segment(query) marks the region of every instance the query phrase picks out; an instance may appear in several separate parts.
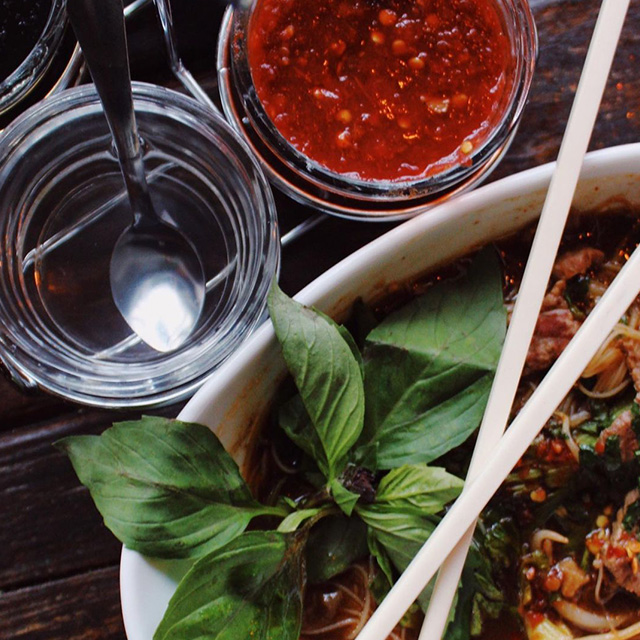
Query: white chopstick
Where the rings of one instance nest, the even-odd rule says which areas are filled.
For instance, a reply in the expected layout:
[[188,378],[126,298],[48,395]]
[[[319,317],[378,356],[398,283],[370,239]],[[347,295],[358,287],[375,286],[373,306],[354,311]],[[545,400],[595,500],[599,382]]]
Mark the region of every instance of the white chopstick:
[[[558,156],[558,162],[551,181],[514,309],[466,480],[474,479],[482,468],[491,460],[492,454],[503,433],[507,423],[536,323],[573,197],[584,157],[595,121],[628,6],[629,0],[604,0],[602,4]],[[440,640],[446,627],[449,613],[459,582],[475,527],[475,522],[440,569],[420,635],[420,640]]]
[[384,640],[389,635],[408,607],[417,597],[478,516],[527,449],[533,439],[551,416],[572,387],[606,337],[639,293],[640,275],[640,247],[634,252],[565,350],[542,381],[494,449],[490,463],[469,484],[396,583],[358,636],[356,640]]
[[[474,453],[465,490],[450,513],[422,549],[360,634],[358,640],[384,640],[409,606],[431,578],[444,555],[434,552],[430,558],[426,551],[442,539],[442,544],[463,538],[445,563],[439,576],[419,640],[437,640],[441,638],[473,533],[476,517],[571,387],[589,361],[591,356],[585,360],[567,385],[556,384],[555,390],[567,387],[557,399],[543,406],[553,405],[543,421],[530,421],[529,431],[519,435],[521,451],[516,457],[502,442],[496,450],[507,421],[570,206],[599,105],[630,0],[604,0],[600,12],[560,151],[514,311]],[[460,504],[469,503],[471,512],[478,503],[466,494],[479,484],[472,481],[479,476],[485,484],[493,488],[464,529],[456,532],[455,525],[449,525],[448,533],[432,540],[445,524],[461,510]],[[504,475],[497,472],[495,454],[504,450],[503,457],[510,461]],[[537,392],[521,413],[524,417],[531,415],[537,405],[529,408]],[[593,354],[607,335],[608,331],[599,333],[593,350]],[[552,368],[539,389],[550,388],[547,382],[558,365]],[[528,424],[519,415],[506,438],[511,438],[516,423]],[[632,301],[632,297],[614,318],[612,326]],[[485,466],[492,457],[491,471]],[[447,553],[455,546],[450,543]],[[575,349],[569,347],[567,355]],[[413,593],[409,599],[406,592]]]

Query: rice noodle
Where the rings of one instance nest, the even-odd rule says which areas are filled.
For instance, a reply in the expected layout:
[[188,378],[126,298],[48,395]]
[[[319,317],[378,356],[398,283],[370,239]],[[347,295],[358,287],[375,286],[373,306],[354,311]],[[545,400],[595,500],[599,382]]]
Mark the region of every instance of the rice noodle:
[[[552,606],[561,617],[572,625],[584,631],[595,632],[609,632],[629,622],[630,614],[624,614],[613,616],[598,613],[585,609],[574,603],[561,599],[552,602]],[[614,639],[618,636],[612,636]]]
[[596,391],[587,389],[582,383],[578,383],[579,389],[587,396],[594,399],[606,399],[615,396],[623,390],[629,385],[630,381],[631,380],[627,379],[622,382],[614,388],[603,391]]
[[572,428],[577,427],[587,421],[591,418],[591,414],[588,410],[582,409],[582,410],[575,412],[570,415],[570,423]]
[[562,431],[565,436],[567,446],[575,459],[575,460],[579,462],[580,456],[580,450],[578,445],[573,438],[571,431],[571,422],[569,417],[567,414],[560,412],[556,412],[556,414],[562,421]]
[[619,393],[630,384],[625,353],[618,347],[617,343],[620,338],[630,339],[636,341],[640,341],[640,331],[638,327],[640,320],[640,309],[634,307],[629,311],[628,324],[618,323],[598,350],[582,374],[583,378],[599,377],[592,389],[588,389],[579,381],[578,388],[588,397],[596,399],[606,399]]
[[295,467],[288,465],[282,461],[278,453],[275,445],[272,445],[271,450],[272,455],[274,461],[279,469],[285,474],[290,475],[297,473],[299,471]]
[[[341,603],[338,607],[339,611],[347,617],[332,621],[319,627],[306,627],[302,629],[301,636],[313,637],[343,630],[340,636],[348,640],[353,640],[360,632],[373,613],[374,603],[369,586],[373,570],[373,563],[370,559],[368,571],[358,563],[350,568],[351,575],[355,578],[351,588],[338,580],[332,581],[331,585],[342,598]],[[351,601],[354,606],[344,607],[344,599]],[[396,640],[403,640],[403,637],[399,638],[396,633]],[[356,592],[362,591],[362,597]]]
[[613,630],[605,633],[586,636],[581,637],[580,640],[633,640],[640,637],[640,622],[637,622],[622,630]]
[[568,544],[569,542],[568,538],[553,530],[549,529],[540,529],[534,533],[531,539],[531,545],[534,550],[541,550],[544,541],[547,540],[563,544]]
[[300,635],[311,636],[320,635],[341,629],[349,626],[354,625],[358,622],[358,618],[346,618],[334,623],[333,623],[314,629],[303,629]]

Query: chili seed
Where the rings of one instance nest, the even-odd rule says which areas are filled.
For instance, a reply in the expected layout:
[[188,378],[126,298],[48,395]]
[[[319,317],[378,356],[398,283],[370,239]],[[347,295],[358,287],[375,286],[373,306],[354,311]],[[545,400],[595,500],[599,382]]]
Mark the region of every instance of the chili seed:
[[281,37],[286,40],[288,40],[292,38],[295,32],[295,30],[294,26],[290,24],[281,32]]
[[398,118],[398,124],[401,128],[406,130],[411,128],[411,122],[409,118],[403,116],[403,117]]
[[340,56],[345,52],[346,48],[346,43],[342,40],[341,39],[336,42],[332,43],[330,46],[330,50],[335,54],[339,56]]
[[405,41],[400,39],[398,39],[393,41],[392,46],[392,50],[393,54],[398,56],[406,54],[409,50],[409,49]]
[[352,120],[352,116],[351,112],[347,109],[343,109],[338,112],[337,117],[338,121],[344,124],[349,124]]
[[345,149],[351,146],[351,136],[349,131],[350,130],[346,129],[337,135],[336,142],[338,148]]
[[426,22],[428,26],[432,29],[437,29],[437,28],[440,24],[440,20],[436,14],[431,13],[426,16]]
[[444,114],[448,112],[450,100],[446,99],[441,99],[434,98],[426,100],[427,107],[431,113],[440,114]]
[[384,34],[379,31],[372,31],[370,37],[374,44],[378,44],[379,45],[384,43],[385,39]]
[[[461,145],[461,149],[462,153],[469,155],[473,150],[473,145],[471,141],[467,140],[465,140]],[[538,490],[544,492],[544,490],[542,489]],[[542,502],[545,499],[543,498]]]
[[378,17],[380,24],[387,27],[392,26],[396,23],[397,19],[397,14],[392,10],[384,9],[379,12]]
[[[530,492],[530,498],[533,502],[540,503],[545,502],[547,495],[545,489],[540,487]],[[466,152],[463,150],[464,154],[469,152]],[[463,147],[464,145],[466,143],[463,143]],[[469,141],[464,141],[467,142]]]
[[408,62],[409,65],[412,69],[417,70],[422,70],[425,66],[425,65],[424,61],[420,58],[416,56],[413,56]]

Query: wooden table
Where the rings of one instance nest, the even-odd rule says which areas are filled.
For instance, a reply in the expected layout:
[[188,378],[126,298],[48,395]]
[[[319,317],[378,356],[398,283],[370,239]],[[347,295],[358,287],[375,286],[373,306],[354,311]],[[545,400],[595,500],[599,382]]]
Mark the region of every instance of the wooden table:
[[[73,434],[98,434],[116,420],[137,416],[85,408],[45,395],[26,395],[8,380],[0,379],[0,639],[116,640],[125,638],[120,610],[118,580],[120,545],[104,526],[87,492],[78,482],[67,459],[51,446],[59,438]],[[511,148],[491,179],[496,179],[555,159],[599,6],[598,0],[534,0],[533,5],[539,31],[540,55],[535,81],[519,132]],[[640,141],[640,1],[633,0],[590,148],[594,149]],[[333,219],[283,251],[282,288],[293,294],[328,267],[392,226],[388,224],[366,224]],[[213,84],[214,40],[222,8],[207,0],[173,0],[180,50],[190,68],[208,86]],[[166,67],[153,9],[147,9],[129,24],[134,78],[174,84]],[[282,227],[286,230],[304,215],[298,206],[278,196]],[[162,409],[164,415],[176,416],[179,405]]]

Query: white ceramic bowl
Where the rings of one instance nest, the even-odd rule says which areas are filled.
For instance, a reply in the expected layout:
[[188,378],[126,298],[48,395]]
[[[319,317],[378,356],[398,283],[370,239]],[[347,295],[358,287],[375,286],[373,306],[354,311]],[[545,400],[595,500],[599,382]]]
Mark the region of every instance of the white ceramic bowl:
[[[409,280],[494,239],[511,234],[536,219],[541,209],[554,165],[546,165],[507,178],[462,196],[405,223],[350,256],[305,288],[296,298],[306,304],[312,304],[339,320],[350,308],[357,296],[369,301],[379,298],[391,284]],[[247,441],[252,441],[246,434],[259,427],[278,382],[286,375],[271,324],[265,324],[215,373],[179,414],[180,419],[204,423],[214,430],[242,468]],[[181,571],[181,565],[150,560],[124,548],[121,563],[121,597],[124,621],[129,640],[150,640],[176,586],[175,578]],[[640,143],[602,150],[588,155],[574,202],[576,209],[605,211],[626,206],[640,207]]]

